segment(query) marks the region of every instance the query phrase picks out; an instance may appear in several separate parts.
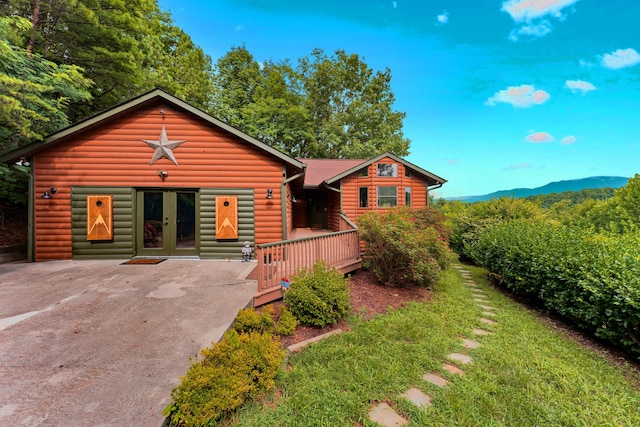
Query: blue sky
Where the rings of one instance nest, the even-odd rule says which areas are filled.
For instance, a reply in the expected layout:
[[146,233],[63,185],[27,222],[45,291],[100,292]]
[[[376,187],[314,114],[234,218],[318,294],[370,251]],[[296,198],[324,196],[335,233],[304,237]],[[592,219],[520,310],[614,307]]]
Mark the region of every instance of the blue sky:
[[409,161],[449,180],[437,193],[443,197],[485,194],[500,190],[537,187],[553,181],[599,176],[632,176],[640,171],[640,2],[633,0],[330,0],[315,2],[278,0],[158,0],[162,9],[171,13],[176,24],[186,32],[215,61],[235,46],[245,46],[257,61],[296,59],[309,56],[314,48],[323,48],[328,55],[339,49],[358,54],[373,70],[391,69],[391,85],[396,98],[395,109],[406,113],[403,132],[411,141]]

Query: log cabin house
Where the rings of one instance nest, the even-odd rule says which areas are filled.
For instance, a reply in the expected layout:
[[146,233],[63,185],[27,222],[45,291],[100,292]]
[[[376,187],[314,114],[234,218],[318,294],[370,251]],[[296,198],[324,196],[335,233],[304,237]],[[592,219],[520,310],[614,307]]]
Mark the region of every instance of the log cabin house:
[[30,165],[28,261],[71,259],[126,259],[138,257],[193,257],[219,259],[241,259],[244,242],[250,242],[257,262],[258,292],[254,300],[256,306],[281,297],[280,279],[320,259],[346,273],[360,267],[360,246],[356,229],[357,217],[365,212],[396,206],[422,207],[427,204],[429,190],[445,184],[445,180],[388,152],[371,159],[350,160],[322,159],[295,159],[253,138],[179,99],[159,90],[149,92],[0,157],[0,162],[13,165],[17,162]]

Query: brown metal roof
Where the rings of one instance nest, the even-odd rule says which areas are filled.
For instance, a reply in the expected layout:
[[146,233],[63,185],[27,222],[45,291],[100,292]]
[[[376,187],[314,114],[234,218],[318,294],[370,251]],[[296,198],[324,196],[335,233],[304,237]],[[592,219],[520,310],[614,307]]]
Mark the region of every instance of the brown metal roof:
[[305,187],[311,186],[312,187],[321,185],[325,181],[351,169],[355,168],[359,165],[365,163],[368,159],[296,159],[306,164],[305,178],[304,183]]

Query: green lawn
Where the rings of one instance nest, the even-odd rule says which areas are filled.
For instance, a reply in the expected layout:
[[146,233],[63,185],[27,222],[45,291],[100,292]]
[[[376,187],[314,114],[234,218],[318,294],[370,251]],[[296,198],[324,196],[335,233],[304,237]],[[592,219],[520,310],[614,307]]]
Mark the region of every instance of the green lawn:
[[[621,369],[543,325],[533,314],[492,289],[486,282],[486,270],[466,266],[487,296],[491,306],[495,307],[497,326],[481,324],[482,311],[459,272],[453,269],[446,272],[434,291],[434,299],[427,303],[416,303],[366,322],[351,318],[352,331],[331,337],[289,358],[287,370],[277,380],[279,390],[262,401],[247,405],[226,422],[231,426],[376,426],[368,418],[368,409],[377,402],[386,401],[415,426],[640,426],[640,377],[631,369]],[[473,357],[473,364],[461,366],[466,375],[447,374],[441,367],[451,352],[465,353]],[[411,387],[417,387],[432,397],[432,406],[422,411],[399,396]],[[428,371],[449,379],[449,384],[442,389],[425,381],[421,377]],[[467,349],[462,346],[461,337],[482,342],[478,349]],[[475,328],[490,330],[492,335],[476,336],[471,332]]]

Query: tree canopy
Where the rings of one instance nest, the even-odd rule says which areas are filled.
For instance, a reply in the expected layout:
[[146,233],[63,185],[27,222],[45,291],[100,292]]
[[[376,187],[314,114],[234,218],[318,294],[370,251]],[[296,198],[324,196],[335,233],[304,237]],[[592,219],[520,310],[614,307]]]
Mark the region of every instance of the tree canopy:
[[214,68],[214,92],[212,98],[212,113],[232,125],[296,157],[344,158],[368,158],[386,151],[405,157],[409,151],[409,140],[401,133],[405,114],[393,110],[394,98],[390,83],[391,71],[374,72],[358,55],[339,50],[329,57],[320,49],[313,50],[311,57],[300,58],[295,68],[287,61],[258,63],[245,47],[235,47],[218,60]]
[[39,139],[62,127],[123,102],[135,95],[159,87],[293,157],[368,158],[387,151],[400,156],[408,155],[410,142],[401,131],[405,114],[394,110],[395,97],[391,89],[391,71],[373,71],[360,56],[339,50],[330,56],[318,48],[292,65],[288,60],[258,62],[245,47],[234,47],[215,63],[173,22],[170,14],[161,10],[156,0],[32,0],[8,0],[0,3],[0,16],[4,21],[0,48],[4,60],[0,68],[2,82],[0,116],[1,151],[6,151],[28,140]]

